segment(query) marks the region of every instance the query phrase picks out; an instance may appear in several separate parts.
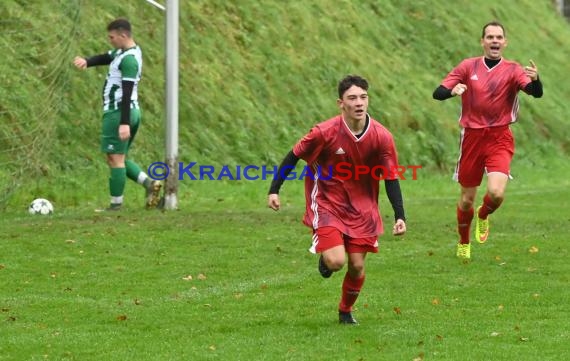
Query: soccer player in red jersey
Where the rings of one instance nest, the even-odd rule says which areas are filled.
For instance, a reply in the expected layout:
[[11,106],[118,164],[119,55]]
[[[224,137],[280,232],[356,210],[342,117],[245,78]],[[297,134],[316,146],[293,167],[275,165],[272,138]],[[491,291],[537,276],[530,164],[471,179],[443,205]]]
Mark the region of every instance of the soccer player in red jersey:
[[[326,278],[344,267],[346,253],[348,257],[348,268],[343,281],[341,299],[339,305],[339,323],[344,324],[357,324],[351,312],[365,280],[365,258],[368,252],[378,253],[378,235],[383,233],[383,226],[378,207],[379,180],[384,179],[387,194],[395,214],[395,222],[392,232],[396,236],[406,232],[405,216],[401,191],[396,172],[390,172],[398,165],[397,154],[392,135],[386,128],[368,115],[368,82],[360,76],[349,75],[339,82],[337,103],[341,111],[339,115],[316,125],[298,142],[283,160],[269,190],[268,206],[274,210],[280,209],[279,189],[300,158],[305,160],[312,173],[304,178],[305,186],[306,210],[303,221],[313,232],[311,253],[321,253],[318,265],[319,272]],[[351,165],[349,173],[343,172],[342,177],[334,171],[339,163]],[[383,175],[370,172],[357,172],[358,168],[371,170],[374,166],[386,170]]]
[[461,185],[461,193],[457,208],[458,231],[460,238],[457,248],[457,257],[470,259],[470,226],[475,213],[473,205],[477,190],[486,172],[487,178],[487,191],[483,198],[483,202],[476,212],[475,238],[481,243],[486,242],[489,232],[489,217],[502,203],[510,173],[510,165],[515,149],[510,124],[516,121],[519,107],[518,94],[520,90],[536,98],[542,97],[543,91],[536,64],[531,60],[529,66],[523,67],[517,63],[503,58],[502,53],[508,42],[503,25],[498,22],[490,22],[483,27],[480,43],[483,49],[483,56],[465,59],[449,73],[433,94],[433,99],[442,100],[461,95],[462,109],[459,121],[461,128],[459,158],[455,169],[454,178]]

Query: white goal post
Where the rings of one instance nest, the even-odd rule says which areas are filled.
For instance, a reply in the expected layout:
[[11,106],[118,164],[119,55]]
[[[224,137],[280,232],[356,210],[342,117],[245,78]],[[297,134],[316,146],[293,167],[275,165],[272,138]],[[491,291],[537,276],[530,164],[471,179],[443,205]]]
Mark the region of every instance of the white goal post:
[[165,64],[166,82],[166,121],[165,144],[165,161],[170,171],[165,181],[164,190],[164,209],[169,210],[174,210],[178,208],[177,194],[178,192],[178,135],[179,137],[178,118],[179,114],[178,109],[179,75],[179,0],[166,0],[166,7],[153,0],[145,0],[150,4],[166,12],[166,44],[165,48],[166,59]]

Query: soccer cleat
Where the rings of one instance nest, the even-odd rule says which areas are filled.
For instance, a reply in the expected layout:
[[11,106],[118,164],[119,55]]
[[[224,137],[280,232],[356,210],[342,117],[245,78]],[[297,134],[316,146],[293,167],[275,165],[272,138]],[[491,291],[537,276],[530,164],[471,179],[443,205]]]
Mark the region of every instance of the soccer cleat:
[[160,190],[162,186],[161,182],[157,180],[151,180],[146,186],[146,198],[145,205],[147,209],[154,208],[159,204],[160,200]]
[[347,312],[339,311],[339,324],[354,325],[358,324],[358,322],[353,317],[351,312]]
[[319,259],[318,268],[319,272],[323,278],[327,278],[331,277],[332,273],[333,273],[326,265],[323,259],[322,254]]
[[475,230],[475,239],[480,243],[485,243],[487,240],[489,232],[490,225],[489,224],[489,219],[480,219],[478,215],[480,210],[482,206],[480,206],[477,210],[477,216]]
[[464,244],[458,243],[457,246],[457,254],[456,252],[457,257],[464,259],[470,259],[470,243],[466,244]]

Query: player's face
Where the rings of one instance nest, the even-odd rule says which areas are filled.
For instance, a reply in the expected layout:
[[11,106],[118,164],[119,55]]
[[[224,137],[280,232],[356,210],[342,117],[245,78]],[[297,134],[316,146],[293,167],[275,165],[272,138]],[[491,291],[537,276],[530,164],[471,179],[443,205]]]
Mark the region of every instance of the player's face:
[[344,116],[345,120],[351,120],[358,121],[363,120],[366,118],[368,103],[368,96],[367,91],[355,85],[353,85],[344,93],[342,99],[338,99],[338,104]]
[[108,32],[108,37],[109,41],[114,48],[117,49],[124,48],[127,38],[125,34],[126,33],[119,32],[115,30],[112,30]]
[[485,57],[496,60],[501,58],[503,49],[507,46],[507,41],[504,35],[503,29],[499,26],[488,26],[485,30],[485,36],[481,40],[481,45],[483,48]]

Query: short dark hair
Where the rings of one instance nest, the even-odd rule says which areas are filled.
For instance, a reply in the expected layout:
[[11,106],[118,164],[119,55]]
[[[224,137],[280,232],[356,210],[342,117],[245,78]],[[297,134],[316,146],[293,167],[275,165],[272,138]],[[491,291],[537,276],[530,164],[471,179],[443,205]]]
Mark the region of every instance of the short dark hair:
[[107,27],[107,31],[112,31],[125,32],[129,37],[131,34],[131,26],[130,22],[126,19],[122,18],[119,18],[109,23]]
[[506,38],[506,32],[504,27],[500,22],[496,21],[491,21],[483,26],[481,38],[483,39],[485,36],[486,28],[490,26],[496,26],[500,27],[503,31],[503,34]]
[[357,75],[348,75],[339,82],[338,87],[338,91],[339,99],[343,99],[342,98],[344,94],[350,87],[354,85],[363,89],[367,91],[369,87],[367,80]]

